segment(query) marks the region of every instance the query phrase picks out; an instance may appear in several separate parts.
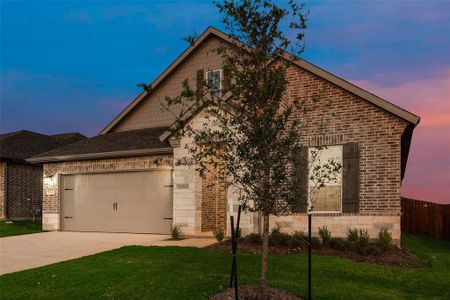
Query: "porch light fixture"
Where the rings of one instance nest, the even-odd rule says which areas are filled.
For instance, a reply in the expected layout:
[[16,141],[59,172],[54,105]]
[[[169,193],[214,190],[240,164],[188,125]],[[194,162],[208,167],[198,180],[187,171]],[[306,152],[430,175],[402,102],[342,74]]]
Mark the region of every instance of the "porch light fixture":
[[47,176],[45,177],[44,178],[44,184],[47,185],[51,186],[54,185],[54,176]]

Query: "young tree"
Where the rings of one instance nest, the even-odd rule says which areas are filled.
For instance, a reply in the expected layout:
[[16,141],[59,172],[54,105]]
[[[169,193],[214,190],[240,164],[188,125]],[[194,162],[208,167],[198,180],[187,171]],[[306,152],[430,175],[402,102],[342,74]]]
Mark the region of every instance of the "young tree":
[[[299,204],[298,174],[295,174],[296,155],[300,146],[301,130],[301,121],[300,114],[305,112],[301,99],[287,99],[286,94],[287,82],[286,73],[292,61],[284,59],[279,55],[288,51],[293,54],[292,59],[302,54],[304,31],[306,27],[306,16],[304,12],[304,5],[290,1],[285,8],[266,0],[245,0],[240,1],[226,0],[215,4],[223,16],[223,22],[232,42],[216,50],[223,59],[224,71],[232,80],[225,81],[221,91],[213,78],[209,78],[202,86],[192,89],[188,80],[183,81],[183,92],[176,97],[167,97],[164,107],[174,113],[177,125],[175,129],[178,136],[190,136],[194,141],[193,145],[188,147],[190,155],[175,163],[193,165],[202,177],[212,169],[221,171],[214,173],[228,184],[240,189],[238,200],[245,212],[259,212],[262,216],[262,232],[263,238],[260,283],[261,288],[266,288],[269,227],[269,215],[281,215],[291,213]],[[205,112],[206,121],[201,129],[191,127],[185,115],[201,109]],[[196,36],[185,39],[194,43]]]

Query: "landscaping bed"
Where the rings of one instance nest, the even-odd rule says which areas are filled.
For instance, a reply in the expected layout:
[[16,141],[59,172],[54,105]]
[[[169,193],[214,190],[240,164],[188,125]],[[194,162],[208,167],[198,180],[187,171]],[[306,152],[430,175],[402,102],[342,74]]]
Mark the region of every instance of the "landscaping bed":
[[[240,300],[300,300],[303,299],[286,291],[279,289],[268,287],[263,290],[258,286],[254,285],[244,285],[239,287],[238,292]],[[229,288],[224,291],[210,298],[213,300],[235,300],[235,292],[234,288]]]
[[[427,259],[415,255],[405,250],[393,245],[390,241],[386,246],[376,240],[370,241],[369,240],[361,241],[358,236],[345,239],[341,238],[332,238],[330,234],[323,238],[313,237],[312,240],[313,254],[336,256],[349,259],[354,261],[372,263],[382,265],[409,267],[425,267],[429,264]],[[304,233],[298,232],[291,235],[282,232],[278,229],[274,229],[269,236],[269,252],[273,254],[297,254],[306,253],[308,249],[307,237]],[[262,237],[256,234],[252,234],[238,239],[238,252],[245,253],[261,253],[262,247]],[[210,251],[227,253],[231,251],[231,240],[227,239],[207,247]]]

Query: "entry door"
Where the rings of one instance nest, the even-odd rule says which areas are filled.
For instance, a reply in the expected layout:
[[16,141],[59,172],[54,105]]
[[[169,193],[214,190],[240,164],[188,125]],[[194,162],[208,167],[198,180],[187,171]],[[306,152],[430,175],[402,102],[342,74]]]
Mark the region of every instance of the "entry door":
[[150,233],[170,233],[172,214],[172,178],[170,170],[157,170],[153,171],[98,174],[63,175],[62,208],[63,230]]

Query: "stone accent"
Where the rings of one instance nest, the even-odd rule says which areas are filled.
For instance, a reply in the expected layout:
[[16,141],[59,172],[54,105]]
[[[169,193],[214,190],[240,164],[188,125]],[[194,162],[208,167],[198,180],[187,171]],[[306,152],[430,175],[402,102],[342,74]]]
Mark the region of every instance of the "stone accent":
[[2,220],[6,218],[6,184],[7,170],[7,166],[6,162],[0,162],[0,220]]
[[122,171],[145,170],[157,168],[172,168],[173,161],[171,155],[156,155],[152,156],[144,156],[124,158],[64,162],[48,163],[44,164],[44,178],[48,178],[44,180],[43,213],[43,230],[59,230],[59,214],[60,204],[59,187],[60,175],[69,174],[96,173]]

